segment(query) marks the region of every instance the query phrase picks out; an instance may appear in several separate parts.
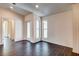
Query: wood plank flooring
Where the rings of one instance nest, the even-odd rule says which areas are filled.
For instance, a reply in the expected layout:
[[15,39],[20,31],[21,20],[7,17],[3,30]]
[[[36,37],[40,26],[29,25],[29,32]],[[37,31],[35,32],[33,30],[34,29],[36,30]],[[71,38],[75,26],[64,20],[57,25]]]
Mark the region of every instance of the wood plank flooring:
[[24,41],[26,40],[23,41],[15,42],[10,45],[6,45],[9,46],[7,49],[2,46],[0,46],[0,55],[3,56],[69,56],[76,55],[72,53],[72,49],[70,48],[58,45],[49,43],[47,42],[41,41],[36,43],[32,43],[28,41]]

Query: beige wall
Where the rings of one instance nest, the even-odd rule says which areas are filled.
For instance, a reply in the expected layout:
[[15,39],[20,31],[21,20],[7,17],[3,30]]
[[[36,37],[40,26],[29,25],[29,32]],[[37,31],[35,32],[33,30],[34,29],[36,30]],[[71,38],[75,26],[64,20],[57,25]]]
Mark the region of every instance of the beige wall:
[[57,44],[64,46],[71,47],[73,47],[72,42],[73,44],[73,32],[72,19],[72,10],[68,11],[67,11],[53,15],[47,16],[48,17],[43,17],[43,20],[48,20],[48,39],[44,39],[42,40],[46,41]]
[[[8,21],[9,19],[11,23],[12,21],[10,20],[14,20],[15,17],[19,18],[22,22],[24,18],[23,17],[23,16],[11,11],[6,9],[0,8],[0,42],[1,44],[2,32],[2,20],[1,22],[2,18],[3,17],[7,17],[8,19]],[[10,22],[9,24],[11,25]],[[23,31],[22,32],[23,34]],[[13,32],[13,34],[14,34],[14,33]],[[18,37],[19,37],[19,36],[18,35]]]
[[73,13],[73,29],[74,31],[73,32],[74,34],[73,39],[74,37],[73,42],[73,52],[79,53],[79,4],[74,4],[76,5],[72,5]]

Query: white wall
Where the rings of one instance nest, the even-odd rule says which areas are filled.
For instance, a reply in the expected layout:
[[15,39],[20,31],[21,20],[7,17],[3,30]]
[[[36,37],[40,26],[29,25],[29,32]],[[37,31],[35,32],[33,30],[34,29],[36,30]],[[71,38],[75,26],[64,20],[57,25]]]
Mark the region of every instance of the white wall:
[[17,18],[16,17],[14,21],[15,27],[14,26],[15,32],[15,41],[18,41],[23,40],[23,23],[21,19]]
[[47,16],[48,17],[43,17],[42,20],[48,20],[48,39],[42,39],[45,41],[53,43],[64,46],[70,47],[74,46],[72,45],[73,41],[73,33],[72,20],[72,11],[67,11],[53,15]]

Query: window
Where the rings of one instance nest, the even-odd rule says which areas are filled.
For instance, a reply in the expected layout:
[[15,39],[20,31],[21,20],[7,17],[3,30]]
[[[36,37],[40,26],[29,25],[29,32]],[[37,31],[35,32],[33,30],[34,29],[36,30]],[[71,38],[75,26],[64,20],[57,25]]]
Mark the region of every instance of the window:
[[27,38],[30,38],[31,36],[31,23],[29,22],[27,22]]
[[36,38],[39,38],[40,34],[39,36],[40,33],[39,32],[40,26],[39,28],[40,24],[39,26],[39,20],[36,20]]
[[47,20],[43,20],[43,38],[47,38],[48,33],[47,35],[48,28],[47,25]]

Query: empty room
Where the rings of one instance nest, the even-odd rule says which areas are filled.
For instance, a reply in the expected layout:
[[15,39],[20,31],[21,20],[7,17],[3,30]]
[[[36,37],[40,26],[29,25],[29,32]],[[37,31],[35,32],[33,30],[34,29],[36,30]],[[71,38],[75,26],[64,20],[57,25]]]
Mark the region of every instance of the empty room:
[[79,4],[75,3],[0,3],[0,56],[79,56]]

